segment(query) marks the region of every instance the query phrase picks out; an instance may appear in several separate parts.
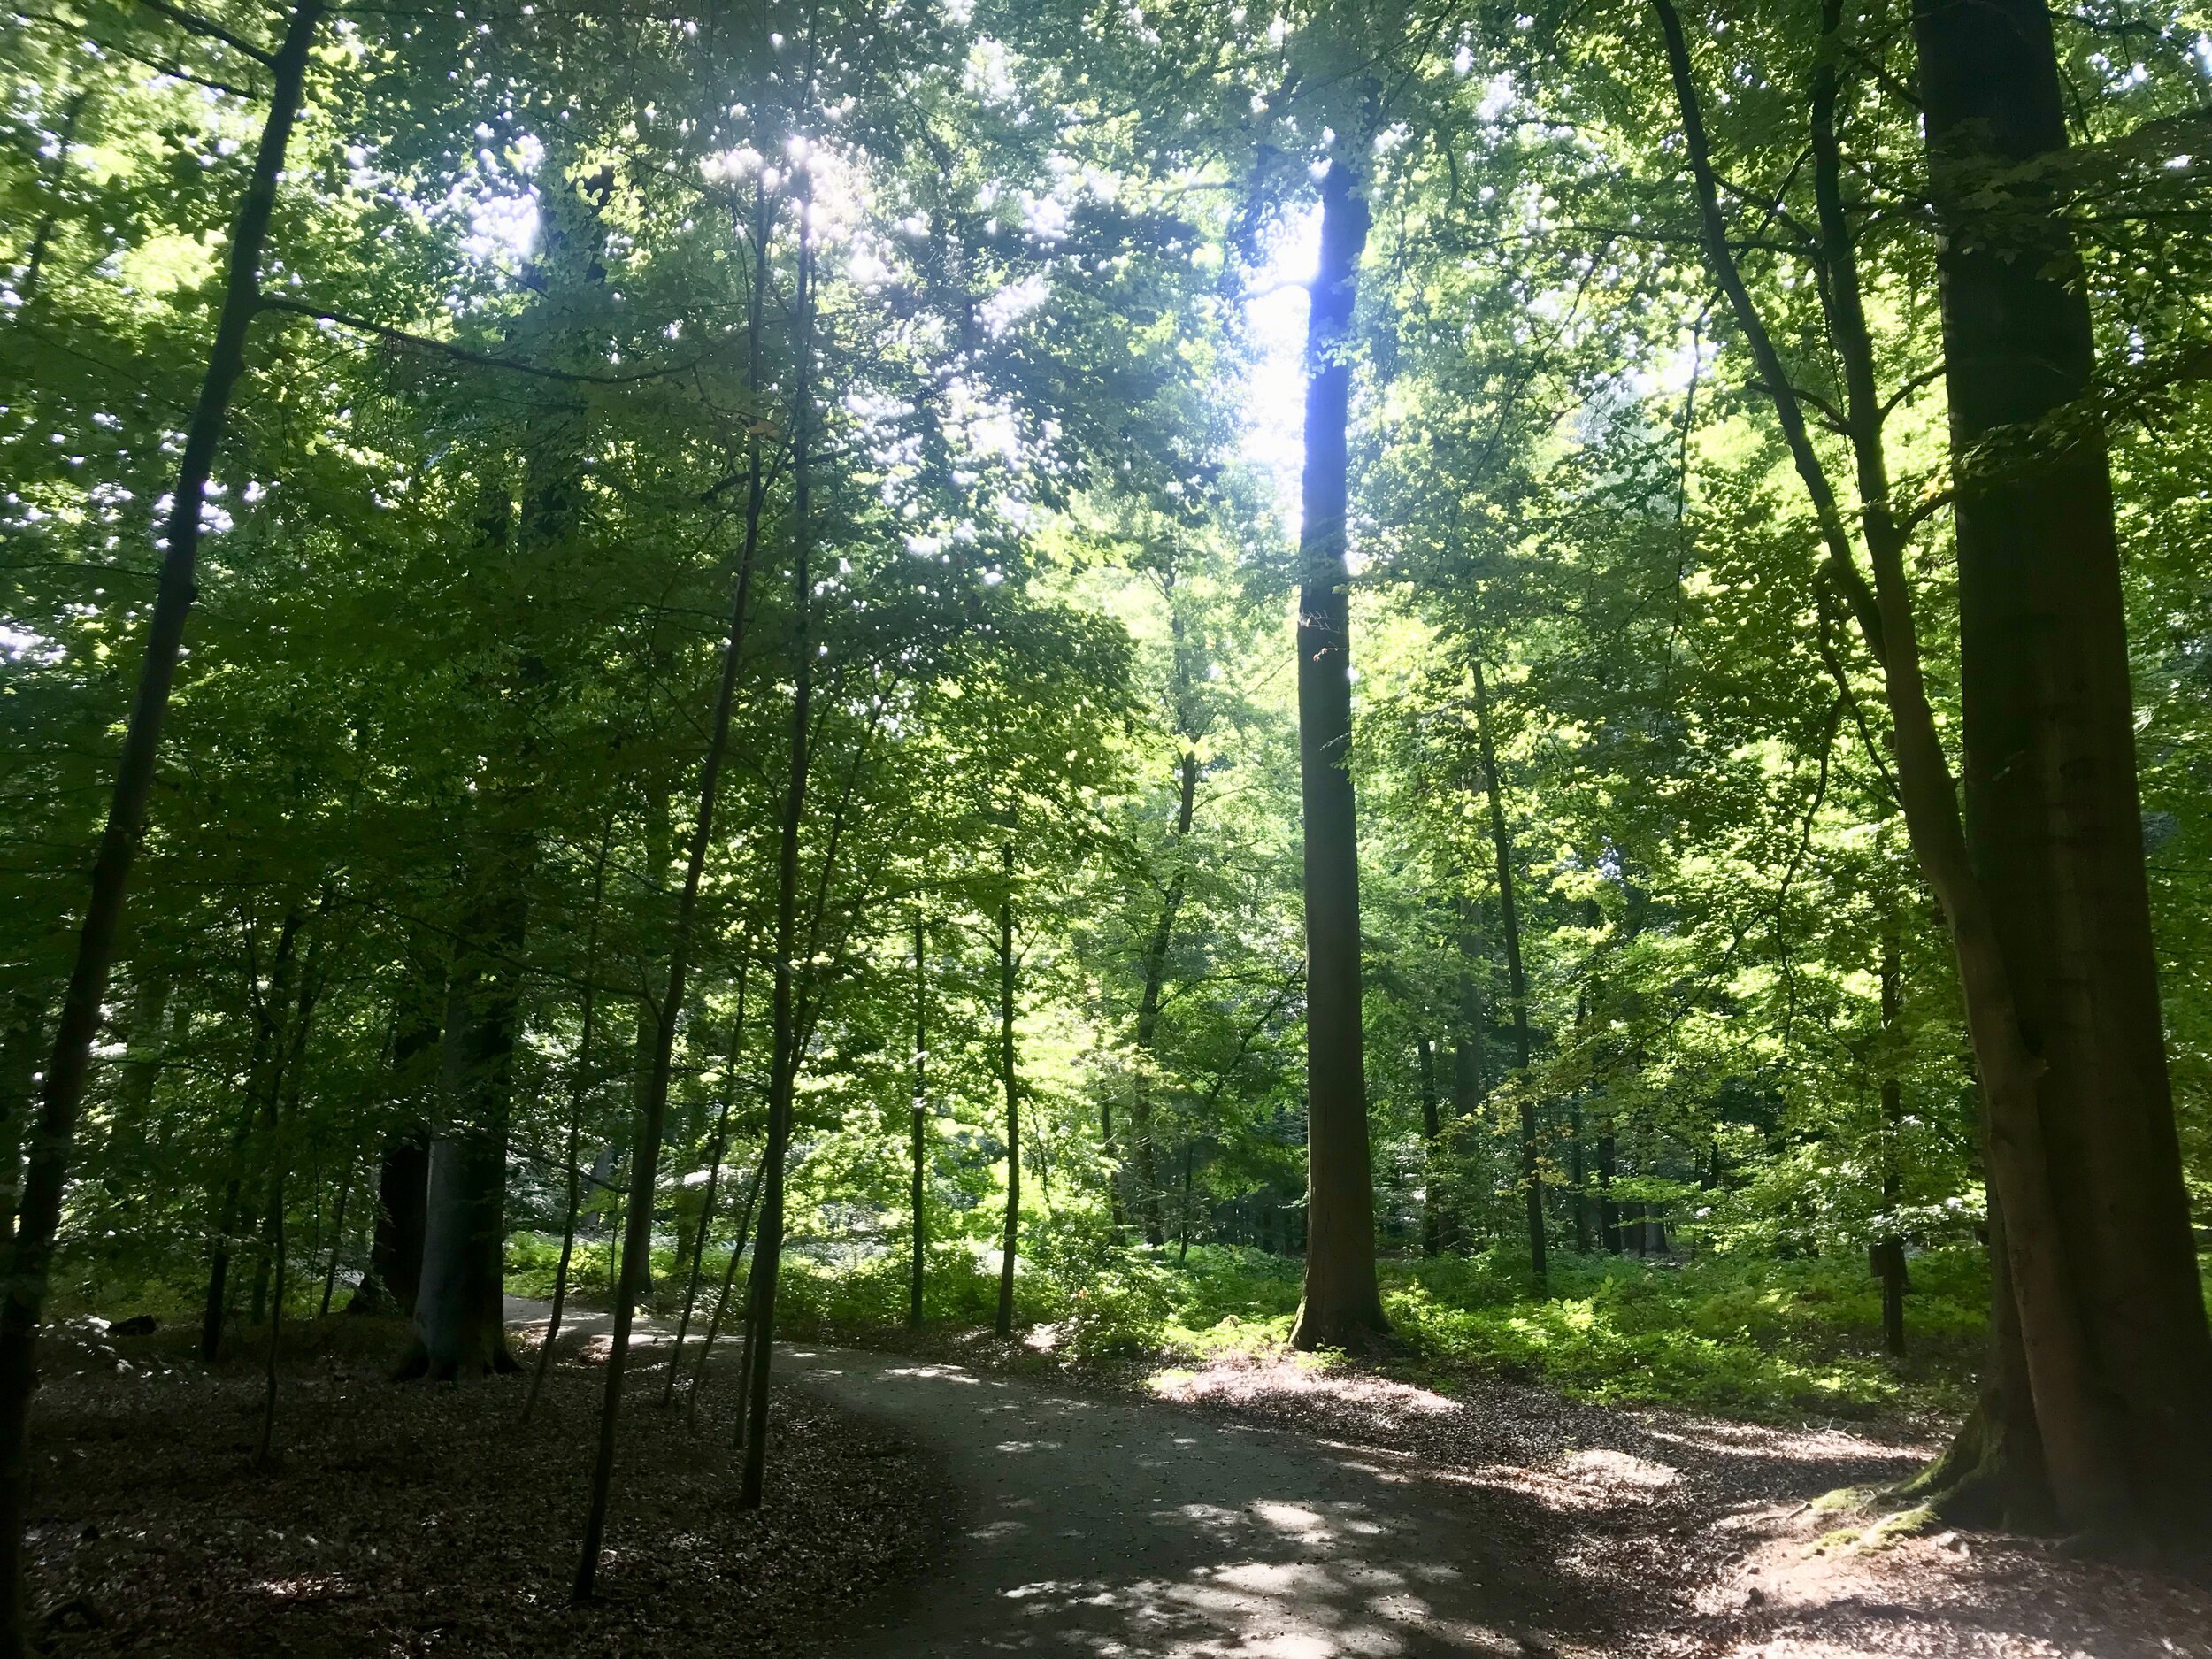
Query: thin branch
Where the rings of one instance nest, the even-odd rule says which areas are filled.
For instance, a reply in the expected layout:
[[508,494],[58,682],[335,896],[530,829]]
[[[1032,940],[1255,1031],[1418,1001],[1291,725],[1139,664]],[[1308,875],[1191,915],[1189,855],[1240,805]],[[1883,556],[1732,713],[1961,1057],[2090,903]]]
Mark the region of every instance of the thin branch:
[[472,365],[503,370],[567,383],[602,385],[627,385],[682,374],[696,366],[694,362],[625,374],[609,374],[568,370],[477,352],[453,343],[420,335],[322,306],[273,296],[263,296],[261,308],[334,324],[398,345],[438,355]]
[[268,50],[244,41],[208,19],[168,4],[166,0],[139,0],[139,4],[174,22],[189,33],[217,41],[256,60],[266,67],[273,67],[273,55]]

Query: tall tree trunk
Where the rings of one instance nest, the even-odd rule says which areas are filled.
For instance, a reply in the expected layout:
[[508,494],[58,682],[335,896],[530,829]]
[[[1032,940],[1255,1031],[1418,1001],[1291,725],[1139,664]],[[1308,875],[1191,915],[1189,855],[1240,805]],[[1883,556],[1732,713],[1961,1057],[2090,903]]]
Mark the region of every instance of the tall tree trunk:
[[284,1298],[286,1294],[285,1162],[281,1141],[286,1125],[281,1118],[273,1125],[276,1159],[268,1240],[274,1264],[274,1296],[270,1310],[270,1325],[265,1360],[265,1394],[261,1425],[254,1463],[257,1469],[268,1470],[274,1463],[274,1435],[279,1392],[279,1363]]
[[219,1356],[228,1302],[231,1251],[240,1230],[249,1150],[255,1122],[272,1110],[280,1079],[273,1070],[279,1064],[280,1012],[290,997],[296,940],[303,917],[295,906],[280,922],[267,987],[255,995],[250,978],[249,990],[253,998],[254,1033],[249,1048],[245,1095],[232,1140],[228,1172],[219,1211],[204,1308],[200,1350],[203,1362],[212,1364]]
[[1901,939],[1893,921],[1883,929],[1880,970],[1881,1069],[1879,1087],[1881,1183],[1886,1219],[1883,1233],[1875,1246],[1875,1262],[1882,1289],[1882,1322],[1886,1351],[1901,1358],[1906,1352],[1905,1298],[1909,1286],[1904,1243],[1897,1230],[1895,1212],[1901,1192],[1898,1140],[1904,1115],[1899,1069],[1902,1059]]
[[1157,1248],[1165,1239],[1156,1158],[1152,1087],[1160,1010],[1175,921],[1187,888],[1187,869],[1182,859],[1192,829],[1200,767],[1196,744],[1202,733],[1195,703],[1195,666],[1182,614],[1176,607],[1175,574],[1171,566],[1165,578],[1172,654],[1172,690],[1178,734],[1184,746],[1178,763],[1178,807],[1173,828],[1176,866],[1163,895],[1160,915],[1144,956],[1144,976],[1136,1028],[1137,1064],[1132,1115],[1140,1213],[1146,1243]]
[[[1463,891],[1454,901],[1457,918],[1455,986],[1457,1007],[1452,1058],[1451,1097],[1454,1119],[1463,1126],[1476,1119],[1483,1109],[1487,1086],[1487,1028],[1481,989],[1475,970],[1485,959],[1477,902]],[[1470,1241],[1470,1219],[1464,1205],[1465,1194],[1487,1179],[1486,1168],[1476,1171],[1474,1182],[1461,1186],[1462,1203],[1448,1218],[1447,1248],[1464,1248]],[[1459,1143],[1463,1158],[1481,1153],[1484,1141],[1471,1136]]]
[[[1569,1148],[1571,1210],[1577,1256],[1587,1255],[1590,1240],[1590,1220],[1581,1092],[1578,1090],[1570,1102]],[[1591,1007],[1587,986],[1578,995],[1575,1025],[1578,1040],[1586,1040]]]
[[1358,270],[1371,221],[1352,139],[1342,140],[1322,182],[1322,256],[1311,293],[1307,343],[1297,654],[1307,971],[1308,1203],[1310,1235],[1302,1300],[1290,1340],[1298,1348],[1363,1346],[1387,1330],[1376,1275],[1371,1161],[1364,1077],[1356,797],[1350,767],[1352,734],[1347,538],[1350,356]]
[[1613,1185],[1617,1171],[1617,1154],[1615,1122],[1609,1111],[1601,1121],[1597,1151],[1600,1193],[1600,1233],[1606,1253],[1617,1256],[1623,1253],[1619,1209],[1613,1194]]
[[1194,1143],[1187,1139],[1183,1148],[1180,1208],[1179,1213],[1179,1240],[1178,1264],[1187,1263],[1190,1242],[1193,1206],[1193,1177]]
[[667,1371],[661,1404],[671,1404],[686,1340],[696,1303],[706,1241],[714,1217],[714,1209],[723,1163],[728,1146],[728,1130],[738,1089],[739,1067],[742,1057],[748,961],[741,955],[738,966],[737,997],[723,1093],[712,1142],[708,1179],[692,1240],[685,1294]]
[[[750,482],[742,546],[733,588],[718,685],[700,777],[698,802],[670,950],[665,992],[654,1021],[655,1047],[633,1148],[629,1210],[605,1379],[599,1432],[573,1598],[581,1603],[593,1593],[611,1492],[619,1412],[636,1302],[643,1293],[649,1269],[655,1188],[665,1125],[675,1040],[683,1007],[703,866],[712,841],[721,772],[741,670],[759,532],[763,488],[758,440],[751,441]],[[758,386],[757,303],[755,305],[754,384]],[[742,983],[736,1035],[742,1030]],[[733,1070],[738,1053],[733,1035]]]
[[[2091,316],[2069,229],[2033,164],[2066,148],[2062,98],[2048,12],[2024,0],[1917,0],[1914,11],[1939,250],[1955,485],[1967,855],[1988,903],[2021,1042],[2035,1059],[2031,1098],[1992,1118],[1997,1140],[2018,1135],[2017,1116],[2040,1119],[2062,1271],[2046,1282],[2014,1274],[2036,1406],[2060,1514],[2071,1525],[2202,1525],[2212,1479],[2212,1357],[2168,1079],[2144,867],[2120,568],[2107,447],[2094,426],[2068,420],[2055,435],[2038,427],[2088,393],[2094,375]],[[2047,1394],[2035,1362],[2054,1325],[2079,1325],[2092,1376],[2077,1388]],[[2078,1441],[2118,1465],[2083,1475],[2062,1448]],[[2018,1233],[2021,1202],[2000,1162],[2007,1227]],[[1990,201],[1989,179],[2025,170]]]
[[0,1036],[0,1248],[12,1239],[21,1176],[21,1144],[37,1091],[39,1055],[45,1010],[40,999],[31,992],[19,990],[9,997],[7,1028]]
[[1535,1104],[1527,1087],[1532,1048],[1511,840],[1505,817],[1483,667],[1478,652],[1472,668],[1479,747],[1484,771],[1500,900],[1500,922],[1505,949],[1513,1010],[1516,1062],[1518,1071],[1521,1175],[1533,1278],[1540,1287],[1548,1278],[1543,1190]]
[[334,1210],[329,1260],[317,1315],[318,1319],[328,1315],[344,1250],[344,1227],[356,1169],[356,1154],[349,1150],[342,1174],[339,1194]]
[[280,1253],[285,1180],[288,1154],[284,1143],[283,1125],[288,1118],[296,1123],[306,1047],[325,973],[321,964],[334,891],[326,885],[311,929],[304,964],[285,1044],[266,1100],[270,1193],[252,1294],[250,1323],[257,1327],[264,1317],[271,1273]]
[[[762,1180],[763,1164],[757,1161],[738,1213],[738,1221],[720,1290],[695,1365],[687,1402],[687,1421],[695,1425],[699,1391],[705,1377],[708,1363],[719,1333],[724,1316],[732,1304],[732,1294],[751,1225]],[[739,1372],[741,1379],[748,1375],[747,1362],[741,1356]],[[743,1421],[742,1401],[741,1397],[740,1424]]]
[[518,1369],[507,1344],[503,1315],[504,1193],[514,1053],[519,1034],[519,957],[526,926],[526,901],[519,851],[502,844],[480,865],[479,890],[465,919],[449,981],[441,1058],[441,1119],[430,1140],[422,1266],[413,1317],[414,1344],[399,1373],[441,1380]]
[[[1904,537],[1890,504],[1870,335],[1862,308],[1836,133],[1843,4],[1824,0],[1810,111],[1831,340],[1845,369],[1845,406],[1873,586],[1860,574],[1841,513],[1782,364],[1730,250],[1682,25],[1671,0],[1652,0],[1664,35],[1709,262],[1765,383],[1828,549],[1822,581],[1851,612],[1882,672],[1895,734],[1897,783],[1916,856],[1949,922],[1976,1064],[2024,1360],[2055,1510],[2068,1528],[2105,1533],[2175,1509],[2177,1490],[2201,1491],[2212,1465],[2212,1350],[2196,1279],[2160,1039],[2140,850],[2117,565],[2102,441],[2078,434],[1993,472],[1980,443],[1993,433],[2011,442],[2087,385],[2092,355],[2086,302],[2069,281],[2070,242],[2051,204],[2031,185],[1979,224],[1989,174],[2063,148],[2063,127],[2047,16],[2015,0],[1986,5],[1924,0],[1915,10],[1939,213],[1955,469],[1970,845],[1924,677]],[[2061,1185],[2054,1143],[2087,1179]],[[1993,824],[1993,809],[2008,803],[2024,822]]]
[[429,1168],[429,1127],[434,1110],[448,972],[444,954],[422,933],[409,938],[407,974],[396,998],[389,1084],[390,1098],[411,1122],[388,1141],[379,1159],[376,1213],[367,1274],[349,1305],[349,1311],[413,1313],[421,1276]]
[[1191,830],[1199,768],[1196,750],[1187,747],[1179,764],[1179,802],[1174,832],[1179,862],[1163,896],[1161,911],[1144,957],[1144,978],[1136,1027],[1137,1065],[1132,1106],[1132,1128],[1140,1215],[1146,1243],[1156,1247],[1164,1243],[1164,1233],[1155,1148],[1154,1110],[1151,1090],[1160,1008],[1175,919],[1187,889],[1187,876],[1179,856]]
[[166,971],[150,971],[134,989],[118,1100],[120,1133],[129,1136],[142,1136],[146,1131],[156,1091],[165,1058],[164,1029],[174,985]]
[[810,171],[803,164],[796,171],[800,231],[795,287],[792,433],[792,631],[788,662],[794,683],[788,777],[780,832],[772,1065],[767,1129],[764,1151],[764,1193],[748,1301],[748,1359],[742,1379],[741,1432],[746,1435],[739,1508],[757,1509],[764,1494],[766,1440],[778,1272],[785,1231],[785,1182],[801,1037],[795,978],[801,839],[806,807],[815,651],[811,607],[813,380],[813,251],[810,244],[812,190]]
[[995,1324],[996,1333],[1004,1338],[1012,1333],[1015,1302],[1015,1281],[1020,1209],[1019,1099],[1014,1030],[1015,980],[1012,896],[1015,876],[1015,855],[1010,841],[1003,849],[1003,883],[1000,910],[1001,1070],[1005,1102],[1008,1148],[1007,1185]]
[[923,1325],[926,1266],[926,1137],[927,1129],[926,923],[918,910],[914,922],[915,1026],[911,1112],[911,1163],[910,1183],[911,1253],[909,1327],[918,1330]]
[[543,1389],[563,1317],[581,1206],[581,1173],[579,1164],[584,1110],[592,1085],[592,1040],[595,1033],[599,949],[606,871],[611,846],[612,808],[604,819],[595,860],[582,987],[579,1041],[570,1074],[568,1128],[565,1151],[565,1200],[563,1238],[557,1262],[548,1325],[534,1362],[531,1386],[520,1417],[526,1424],[531,1419]]
[[104,832],[93,866],[87,912],[44,1079],[41,1108],[27,1143],[29,1155],[17,1233],[8,1252],[5,1301],[0,1304],[0,1653],[24,1647],[22,1552],[29,1484],[28,1418],[36,1378],[36,1344],[80,1108],[86,1087],[131,869],[144,826],[159,738],[192,599],[204,503],[258,301],[260,269],[284,156],[300,104],[311,41],[323,10],[320,0],[302,0],[269,63],[273,73],[268,111],[233,230],[220,315],[197,403],[188,423],[144,656]]
[[1424,1129],[1424,1179],[1423,1254],[1433,1257],[1440,1254],[1444,1202],[1440,1192],[1440,1146],[1441,1130],[1434,1075],[1433,1042],[1425,1033],[1417,1039],[1418,1071]]

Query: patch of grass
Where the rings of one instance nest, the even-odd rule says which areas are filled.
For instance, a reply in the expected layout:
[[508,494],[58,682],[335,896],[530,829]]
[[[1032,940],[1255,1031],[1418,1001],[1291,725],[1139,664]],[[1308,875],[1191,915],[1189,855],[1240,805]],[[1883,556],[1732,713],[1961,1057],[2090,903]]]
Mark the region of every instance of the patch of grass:
[[[1916,1257],[1908,1317],[1911,1356],[1901,1363],[1881,1352],[1879,1292],[1861,1262],[1837,1260],[1781,1262],[1716,1256],[1688,1263],[1570,1255],[1554,1260],[1545,1295],[1534,1293],[1525,1263],[1498,1253],[1384,1263],[1385,1305],[1397,1335],[1423,1370],[1483,1370],[1548,1383],[1576,1396],[1606,1403],[1659,1402],[1760,1418],[1962,1410],[1984,1331],[1986,1278],[1978,1252],[1960,1250]],[[1165,1336],[1171,1351],[1197,1360],[1280,1348],[1298,1302],[1300,1263],[1249,1250],[1198,1247],[1174,1276]]]

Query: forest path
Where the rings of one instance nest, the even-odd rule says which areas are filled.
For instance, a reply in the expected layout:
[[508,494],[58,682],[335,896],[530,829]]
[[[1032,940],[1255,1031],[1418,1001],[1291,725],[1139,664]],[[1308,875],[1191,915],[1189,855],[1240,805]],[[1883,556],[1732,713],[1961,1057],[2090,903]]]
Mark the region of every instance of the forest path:
[[1228,1425],[1164,1402],[1104,1401],[958,1366],[806,1345],[778,1346],[780,1374],[931,1450],[952,1474],[961,1512],[955,1543],[942,1565],[830,1650],[834,1659],[918,1659],[992,1654],[1115,1655],[1115,1659],[1333,1659],[1344,1656],[1549,1653],[1553,1646],[1535,1632],[1560,1588],[1508,1562],[1472,1498],[1386,1466],[1371,1453],[1291,1433]]
[[[1499,1516],[1484,1512],[1479,1495],[1417,1478],[1363,1449],[1289,1432],[1229,1424],[1164,1402],[1110,1402],[956,1365],[814,1345],[778,1343],[776,1373],[930,1452],[955,1485],[956,1531],[946,1558],[916,1583],[885,1599],[829,1649],[827,1659],[949,1659],[987,1655],[1064,1655],[1122,1659],[1441,1659],[1442,1655],[1553,1654],[1541,1628],[1567,1591],[1561,1582],[1516,1563],[1499,1546]],[[604,1336],[612,1322],[606,1311],[569,1310],[562,1338]],[[549,1303],[507,1297],[509,1323],[543,1326]],[[640,1348],[664,1349],[672,1332],[665,1321],[638,1320]]]

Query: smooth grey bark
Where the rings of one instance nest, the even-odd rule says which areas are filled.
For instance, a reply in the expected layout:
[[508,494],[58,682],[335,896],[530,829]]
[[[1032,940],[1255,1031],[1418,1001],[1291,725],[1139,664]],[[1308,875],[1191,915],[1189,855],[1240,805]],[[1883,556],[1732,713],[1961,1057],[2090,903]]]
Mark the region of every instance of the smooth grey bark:
[[1329,164],[1322,186],[1321,258],[1311,294],[1306,353],[1305,454],[1302,480],[1301,589],[1296,637],[1307,958],[1308,1247],[1302,1294],[1290,1340],[1301,1348],[1363,1346],[1387,1330],[1376,1274],[1371,1160],[1364,1076],[1356,797],[1349,765],[1352,729],[1347,530],[1352,331],[1359,265],[1371,223],[1362,178],[1348,140]]
[[17,1233],[8,1251],[5,1300],[0,1302],[0,1652],[17,1653],[26,1645],[22,1579],[24,1533],[30,1480],[28,1419],[36,1378],[36,1345],[76,1130],[132,868],[144,829],[160,735],[195,590],[196,557],[206,489],[243,365],[248,333],[257,305],[260,270],[286,150],[301,103],[310,49],[324,10],[319,0],[302,0],[269,60],[273,79],[269,107],[232,232],[220,312],[199,396],[187,426],[148,638],[104,827],[92,868],[86,915],[44,1076],[40,1110],[27,1141],[28,1158]]

